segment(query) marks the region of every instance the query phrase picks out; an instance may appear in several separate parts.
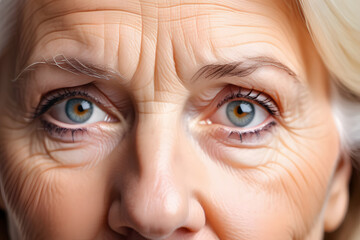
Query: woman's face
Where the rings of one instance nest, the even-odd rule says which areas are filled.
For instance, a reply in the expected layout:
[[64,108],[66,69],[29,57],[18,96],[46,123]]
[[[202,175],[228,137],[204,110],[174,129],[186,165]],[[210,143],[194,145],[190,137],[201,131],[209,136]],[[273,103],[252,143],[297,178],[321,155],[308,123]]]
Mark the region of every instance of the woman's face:
[[320,239],[326,226],[327,208],[334,183],[339,155],[339,139],[331,113],[328,76],[318,56],[302,20],[288,1],[277,0],[171,1],[108,0],[100,1],[70,0],[28,0],[25,6],[17,55],[19,68],[32,65],[22,71],[16,81],[3,80],[1,127],[1,177],[2,195],[13,237],[33,239],[301,239]]

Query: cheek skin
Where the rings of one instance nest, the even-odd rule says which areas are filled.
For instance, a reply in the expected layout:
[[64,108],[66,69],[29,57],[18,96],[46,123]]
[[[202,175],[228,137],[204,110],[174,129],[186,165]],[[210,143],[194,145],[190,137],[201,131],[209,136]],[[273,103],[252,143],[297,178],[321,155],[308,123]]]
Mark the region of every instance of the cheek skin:
[[107,230],[103,233],[102,226],[106,221],[106,209],[109,193],[106,177],[109,167],[102,168],[101,162],[105,161],[110,153],[123,137],[123,129],[119,127],[112,128],[104,127],[96,133],[84,137],[80,143],[66,143],[55,140],[36,124],[24,131],[23,123],[17,122],[2,118],[2,134],[1,183],[5,193],[4,197],[8,210],[10,222],[10,228],[13,232],[22,234],[18,238],[35,239],[94,239],[98,234],[111,234]]
[[[51,158],[52,154],[39,152],[29,155],[27,148],[19,148],[19,146],[30,146],[30,144],[23,139],[11,139],[11,145],[4,145],[6,152],[15,154],[3,156],[6,161],[2,161],[1,180],[4,190],[11,221],[10,228],[14,231],[22,234],[19,238],[34,239],[102,239],[106,236],[112,238],[116,237],[106,228],[107,217],[106,213],[109,202],[109,184],[107,176],[109,176],[109,169],[113,169],[109,164],[108,159],[111,145],[104,145],[106,154],[102,156],[98,155],[99,148],[76,149],[57,149],[58,158]],[[76,158],[87,159],[87,162],[73,163]],[[90,157],[97,156],[96,162],[89,162]],[[117,154],[125,149],[118,146]],[[71,165],[68,159],[69,155],[73,161]]]
[[100,162],[117,146],[124,136],[124,129],[119,126],[102,126],[87,132],[74,133],[74,142],[69,141],[67,142],[56,140],[50,134],[44,131],[38,134],[37,138],[43,139],[36,150],[47,154],[52,161],[57,162],[59,166],[78,167],[83,167],[90,168],[97,165]]
[[[280,134],[278,145],[272,153],[268,152],[262,154],[260,151],[254,150],[253,154],[259,159],[264,158],[271,158],[269,162],[262,166],[251,169],[234,169],[230,171],[224,170],[223,163],[218,162],[225,159],[217,158],[217,165],[208,170],[213,178],[222,180],[210,184],[212,198],[206,198],[205,211],[211,224],[222,239],[237,239],[241,238],[250,239],[304,239],[318,222],[327,193],[327,189],[339,150],[337,146],[337,134],[331,121],[316,129],[311,129],[312,133],[318,136],[311,139],[296,135]],[[238,155],[247,159],[247,154],[242,155],[240,150]],[[327,132],[327,136],[321,136],[323,131]],[[321,223],[317,231],[321,230]],[[332,116],[328,110],[328,116]]]

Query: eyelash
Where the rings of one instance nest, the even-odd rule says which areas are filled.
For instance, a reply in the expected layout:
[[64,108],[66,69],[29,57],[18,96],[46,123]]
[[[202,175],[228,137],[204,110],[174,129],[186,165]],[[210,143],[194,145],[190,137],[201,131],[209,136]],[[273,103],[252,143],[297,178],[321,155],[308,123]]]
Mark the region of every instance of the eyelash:
[[[70,89],[61,89],[57,91],[47,94],[43,99],[40,104],[35,110],[32,115],[33,115],[32,119],[35,119],[46,113],[51,107],[60,102],[69,98],[74,97],[83,97],[92,101],[96,103],[101,104],[98,100],[91,96],[86,92],[82,90]],[[57,135],[61,137],[65,136],[70,133],[71,135],[72,142],[74,142],[76,136],[80,134],[84,134],[88,132],[88,128],[64,128],[43,119],[41,119],[41,123],[44,130],[52,136]]]
[[[231,93],[223,97],[221,101],[217,103],[216,108],[218,109],[225,104],[233,100],[238,99],[247,99],[255,102],[264,107],[271,116],[279,116],[280,114],[277,105],[266,93],[252,89],[251,90],[240,88],[242,87],[236,87],[239,91],[231,91]],[[243,143],[245,139],[251,139],[254,135],[258,139],[262,133],[270,131],[273,127],[277,125],[277,122],[274,120],[268,123],[260,128],[255,129],[246,131],[244,131],[233,129],[230,130],[226,127],[218,127],[221,133],[227,132],[227,138],[230,139],[234,138],[234,135],[237,136],[236,140],[240,140],[240,143]],[[243,91],[247,91],[244,94]],[[229,87],[234,87],[233,85]]]
[[[263,92],[259,91],[244,89],[238,86],[238,91],[233,91],[229,94],[224,97],[216,106],[217,109],[224,105],[232,100],[241,98],[250,100],[255,102],[264,107],[272,116],[276,116],[280,115],[279,111],[276,104],[274,102],[268,95]],[[45,96],[38,107],[35,110],[33,114],[33,119],[37,118],[48,111],[52,106],[63,100],[73,97],[82,97],[90,99],[96,103],[100,102],[93,97],[92,97],[86,92],[81,90],[71,89],[62,89],[55,92],[50,93]],[[51,135],[56,134],[61,137],[67,134],[71,133],[71,138],[74,143],[74,136],[77,136],[79,134],[83,134],[87,132],[87,128],[64,128],[52,123],[42,119],[41,121],[44,130],[48,132]],[[230,138],[234,135],[237,135],[241,143],[242,143],[244,139],[253,136],[259,137],[261,133],[265,131],[269,131],[272,127],[276,125],[276,121],[272,121],[267,124],[261,128],[256,129],[249,131],[243,131],[232,129],[228,134],[228,138]],[[243,91],[249,91],[244,93]],[[226,128],[222,128],[223,131]]]
[[71,138],[73,143],[75,141],[74,137],[78,135],[78,134],[82,134],[87,133],[87,129],[85,128],[73,128],[75,129],[68,128],[64,128],[56,125],[47,121],[43,120],[41,122],[45,131],[46,131],[51,135],[55,134],[54,133],[62,137],[67,134],[70,133],[71,133]]
[[55,92],[51,93],[50,93],[44,97],[40,104],[35,110],[33,114],[33,119],[37,118],[46,112],[54,105],[59,102],[68,98],[75,97],[82,97],[93,100],[97,103],[99,103],[97,100],[90,96],[87,92],[78,90],[66,89],[62,89]]
[[[239,87],[239,89],[237,93],[232,92],[232,93],[228,95],[221,101],[215,107],[219,108],[226,103],[234,99],[243,98],[248,99],[254,101],[264,107],[271,115],[276,116],[280,115],[279,111],[272,99],[263,92],[259,91],[260,92],[256,91],[256,95],[252,97],[252,95],[255,90],[254,89],[248,90],[250,91],[246,94],[245,94],[241,92],[243,89]],[[265,97],[265,99],[261,101],[260,97]]]
[[265,131],[270,131],[271,128],[277,125],[275,121],[271,121],[266,125],[259,129],[256,129],[251,131],[243,132],[235,130],[233,130],[229,133],[228,138],[231,138],[234,134],[238,136],[238,138],[242,144],[243,140],[244,139],[249,138],[255,135],[258,138],[261,136],[259,135]]

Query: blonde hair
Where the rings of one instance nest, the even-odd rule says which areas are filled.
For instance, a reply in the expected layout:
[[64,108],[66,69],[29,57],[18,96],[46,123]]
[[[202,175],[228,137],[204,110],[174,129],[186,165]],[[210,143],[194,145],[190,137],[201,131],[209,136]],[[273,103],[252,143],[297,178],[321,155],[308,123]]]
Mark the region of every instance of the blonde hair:
[[357,0],[299,0],[307,26],[315,44],[324,62],[332,76],[333,83],[335,87],[332,92],[332,99],[334,116],[341,138],[341,142],[343,150],[353,161],[355,166],[350,186],[350,200],[348,213],[342,225],[336,232],[326,235],[325,239],[345,239],[352,240],[359,239],[360,233],[360,176],[358,171],[360,166],[360,57],[360,2]]
[[300,0],[303,12],[310,32],[317,47],[319,52],[323,58],[325,64],[330,72],[337,76],[343,85],[356,94],[360,96],[360,8],[360,2],[357,0]]
[[304,14],[309,31],[318,50],[325,64],[335,80],[337,85],[332,97],[333,102],[334,116],[338,123],[339,131],[342,137],[342,143],[358,162],[360,157],[355,154],[356,150],[360,145],[360,13],[360,2],[357,0],[299,0]]

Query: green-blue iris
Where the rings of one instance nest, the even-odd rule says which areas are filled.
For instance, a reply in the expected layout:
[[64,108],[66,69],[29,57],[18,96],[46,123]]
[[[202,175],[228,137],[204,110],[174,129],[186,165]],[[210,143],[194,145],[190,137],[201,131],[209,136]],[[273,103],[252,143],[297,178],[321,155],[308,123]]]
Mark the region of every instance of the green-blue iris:
[[75,98],[67,101],[65,108],[66,114],[69,119],[74,122],[79,123],[84,123],[88,120],[89,120],[92,115],[93,111],[93,107],[92,103],[84,99],[79,98]]
[[234,101],[229,103],[226,109],[226,113],[230,121],[236,126],[240,127],[244,127],[250,124],[254,117],[255,113],[255,109],[253,104],[249,102],[245,101]]

